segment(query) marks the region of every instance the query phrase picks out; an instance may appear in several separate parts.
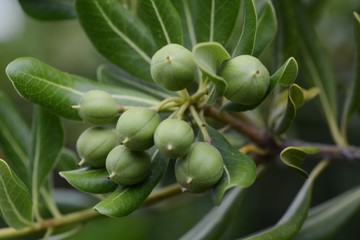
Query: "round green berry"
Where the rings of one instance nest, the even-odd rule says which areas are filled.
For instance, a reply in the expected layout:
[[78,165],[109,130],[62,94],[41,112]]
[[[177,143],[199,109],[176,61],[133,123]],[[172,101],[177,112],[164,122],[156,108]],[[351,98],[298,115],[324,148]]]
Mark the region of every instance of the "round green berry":
[[161,120],[159,114],[155,110],[147,108],[139,108],[132,108],[124,112],[119,118],[116,126],[116,130],[120,140],[120,142],[133,151],[140,151],[148,149],[154,145],[153,136],[155,131]]
[[223,172],[223,159],[219,151],[213,146],[203,142],[198,142],[193,144],[188,154],[183,158],[179,158],[176,162],[175,169],[175,173],[177,182],[190,192],[196,193],[203,192],[214,186],[218,182],[222,176]]
[[93,124],[106,124],[112,121],[119,112],[119,106],[110,94],[104,91],[98,90],[92,90],[87,92],[81,97],[79,105],[79,114],[82,119],[86,122]]
[[116,134],[114,130],[100,127],[93,127],[84,131],[79,137],[76,144],[76,148],[78,153],[82,160],[79,165],[87,164],[91,167],[100,168],[105,166],[105,162],[107,155],[118,143]]
[[133,185],[139,183],[145,179],[149,174],[151,170],[151,157],[149,153],[145,151],[132,151],[123,145],[119,145],[111,150],[106,159],[106,168],[109,174],[109,178],[116,183],[120,185]]
[[190,85],[195,79],[196,67],[195,63],[193,59],[192,54],[189,50],[182,46],[178,44],[169,44],[158,50],[153,56],[151,60],[151,75],[154,81],[165,88],[172,91],[178,91],[183,89]]
[[182,120],[178,119],[166,119],[160,123],[156,130],[154,134],[154,141],[155,145],[161,153],[170,158],[175,158],[182,157],[187,154],[191,146],[194,139],[194,134],[193,130],[190,125],[186,122]]
[[235,103],[246,105],[251,105],[259,103],[265,95],[270,83],[270,78],[269,73],[265,66],[256,58],[252,56],[248,55],[241,55],[230,60],[226,62],[220,73],[221,77],[227,82],[227,88],[224,94],[226,98]]

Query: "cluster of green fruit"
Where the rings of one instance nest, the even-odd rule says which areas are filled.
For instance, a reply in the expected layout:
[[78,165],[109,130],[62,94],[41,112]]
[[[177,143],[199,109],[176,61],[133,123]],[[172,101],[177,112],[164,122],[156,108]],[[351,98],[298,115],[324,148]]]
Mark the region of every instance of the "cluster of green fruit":
[[[93,90],[86,93],[81,97],[79,105],[79,114],[84,121],[97,125],[88,129],[79,136],[77,143],[77,151],[82,159],[80,165],[85,164],[93,168],[106,168],[109,174],[109,179],[120,185],[133,185],[141,182],[151,173],[151,158],[148,149],[155,145],[159,152],[168,158],[176,159],[175,170],[176,179],[185,189],[191,192],[203,192],[215,185],[221,178],[223,174],[223,159],[219,151],[213,146],[206,142],[195,141],[193,129],[189,123],[176,117],[170,117],[162,121],[157,111],[151,108],[133,107],[126,109],[120,107],[111,95],[103,91]],[[269,73],[259,60],[251,56],[245,55],[226,61],[219,75],[226,80],[228,87],[224,96],[233,102],[249,105],[258,103],[264,96],[269,84]],[[170,44],[157,51],[151,61],[151,74],[154,81],[163,87],[171,91],[179,91],[185,89],[194,81],[197,69],[191,52],[182,46],[175,44]],[[115,130],[102,126],[112,122],[118,116]],[[187,106],[197,103],[188,102]]]

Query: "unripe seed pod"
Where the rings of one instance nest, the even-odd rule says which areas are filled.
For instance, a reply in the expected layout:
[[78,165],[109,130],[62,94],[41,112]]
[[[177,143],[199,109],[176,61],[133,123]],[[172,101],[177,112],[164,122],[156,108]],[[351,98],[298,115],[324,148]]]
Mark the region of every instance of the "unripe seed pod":
[[218,182],[222,176],[223,172],[223,159],[220,153],[216,148],[211,145],[207,144],[203,142],[198,142],[193,144],[188,154],[183,158],[176,161],[175,169],[175,173],[177,181],[181,185],[190,192],[197,193],[203,192],[214,186]]
[[194,139],[194,134],[193,130],[190,125],[186,122],[182,120],[178,119],[166,119],[160,123],[156,130],[154,134],[154,141],[155,145],[161,153],[165,155],[170,158],[176,158],[185,156],[188,152],[191,146]]
[[124,112],[119,118],[116,126],[116,130],[118,134],[121,143],[133,151],[140,151],[148,149],[154,145],[153,136],[156,129],[160,122],[160,117],[156,111],[152,109],[144,108],[132,108]]
[[232,59],[225,63],[224,67],[222,69],[220,75],[224,78],[228,85],[224,95],[226,98],[235,103],[246,105],[251,105],[259,103],[265,95],[270,83],[270,79],[268,70],[265,67],[258,59],[252,56],[248,55],[242,55]]
[[83,165],[84,163],[92,167],[96,168],[100,168],[105,166],[106,158],[108,154],[118,143],[116,134],[114,130],[100,127],[93,127],[84,131],[79,137],[76,144],[76,148],[79,155],[82,159],[79,165]]
[[139,183],[145,179],[149,174],[151,170],[151,157],[149,153],[145,151],[133,151],[122,145],[120,145],[111,150],[106,159],[106,168],[109,174],[109,178],[116,183],[122,185],[133,185]]
[[119,112],[119,106],[109,93],[99,90],[92,90],[87,92],[81,97],[79,105],[79,114],[82,119],[86,122],[93,124],[106,124],[112,121]]
[[195,79],[196,67],[195,63],[192,57],[192,53],[184,47],[178,44],[169,44],[158,50],[153,56],[151,60],[151,75],[153,80],[165,88],[172,91],[178,91],[183,89],[190,85]]

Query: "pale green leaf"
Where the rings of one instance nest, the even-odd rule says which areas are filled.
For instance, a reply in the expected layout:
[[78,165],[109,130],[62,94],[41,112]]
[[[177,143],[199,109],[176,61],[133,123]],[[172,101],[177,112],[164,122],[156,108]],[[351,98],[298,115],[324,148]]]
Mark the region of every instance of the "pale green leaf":
[[8,160],[7,162],[24,183],[28,184],[30,180],[30,173],[29,168],[30,166],[30,162],[27,155],[30,144],[30,129],[19,114],[17,109],[10,101],[6,95],[0,90],[0,147],[5,154]]
[[257,30],[258,21],[257,20],[257,15],[255,5],[253,0],[245,0],[244,3],[244,13],[242,31],[241,35],[238,41],[232,54],[233,57],[240,55],[249,54],[247,55],[252,55],[255,45]]
[[159,155],[157,150],[153,155],[151,174],[142,182],[136,185],[120,187],[115,191],[95,206],[94,209],[100,213],[107,216],[116,217],[120,217],[125,216],[129,214],[141,206],[141,205],[151,193],[153,189],[158,183],[162,176],[166,168],[168,163],[168,159],[163,158],[160,153]]
[[218,76],[217,73],[219,69],[221,64],[225,60],[230,58],[230,56],[223,46],[218,43],[212,42],[210,43],[200,43],[193,47],[193,57],[195,62],[198,66],[202,73],[204,78],[208,77],[207,78],[212,81],[215,85],[219,95],[222,96],[226,89],[227,85],[225,81],[222,77]]
[[155,51],[155,45],[150,33],[141,21],[136,17],[117,0],[76,0],[75,3],[79,19],[82,26],[90,39],[99,52],[116,65],[128,72],[144,80],[152,81],[150,74],[150,60]]
[[311,154],[315,154],[319,152],[320,150],[316,147],[307,146],[295,147],[291,146],[286,148],[282,150],[280,154],[280,158],[284,164],[288,166],[293,168],[302,174],[303,176],[308,177],[308,175],[306,171],[305,171],[301,168],[305,159],[307,155]]
[[63,20],[76,18],[76,12],[74,7],[73,0],[18,0],[25,13],[34,18],[40,20]]
[[298,240],[310,240],[331,239],[332,235],[342,228],[360,208],[360,187],[355,187],[357,188],[352,189],[309,210],[309,214],[302,227],[295,239]]
[[6,72],[19,94],[30,101],[39,104],[57,114],[70,119],[80,120],[78,110],[72,107],[78,105],[81,97],[85,92],[96,89],[106,91],[112,94],[115,99],[120,105],[131,106],[151,106],[156,104],[160,101],[150,95],[129,89],[115,87],[89,80],[85,78],[60,71],[38,60],[31,58],[20,58],[10,63],[6,68]]
[[220,204],[226,192],[230,189],[234,187],[247,187],[253,184],[256,178],[256,166],[254,161],[247,155],[242,153],[228,142],[221,133],[211,127],[207,127],[212,143],[220,152],[223,158],[224,164],[224,173],[221,179],[215,186],[213,190],[213,196],[215,204]]
[[76,153],[72,150],[64,147],[61,151],[59,157],[59,159],[57,165],[57,169],[60,171],[64,171],[73,170],[78,168],[78,161],[79,161]]
[[2,216],[8,225],[14,228],[19,229],[28,226],[32,225],[32,207],[31,198],[28,190],[25,185],[10,168],[4,160],[0,159],[0,208]]
[[81,168],[83,169],[79,169],[67,171],[63,171],[59,173],[62,177],[66,179],[71,185],[79,190],[84,192],[97,194],[113,192],[116,189],[118,185],[111,181],[108,177],[109,174],[105,168],[97,169]]
[[158,49],[168,44],[173,43],[182,44],[182,30],[181,21],[179,16],[176,10],[172,4],[170,0],[138,0],[138,6],[139,16],[143,18],[151,32],[157,45]]
[[255,45],[253,53],[254,56],[259,56],[273,40],[275,38],[277,31],[277,22],[275,10],[273,5],[271,1],[267,0],[269,1],[266,1],[259,14],[258,20],[256,37],[255,41]]

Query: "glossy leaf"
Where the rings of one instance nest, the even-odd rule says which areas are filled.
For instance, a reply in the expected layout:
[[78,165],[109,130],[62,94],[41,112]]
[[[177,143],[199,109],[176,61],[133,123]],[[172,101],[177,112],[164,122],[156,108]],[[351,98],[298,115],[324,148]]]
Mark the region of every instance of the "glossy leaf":
[[259,56],[265,49],[273,40],[275,37],[277,33],[277,22],[275,10],[273,5],[271,1],[266,1],[264,5],[259,14],[258,20],[256,37],[255,41],[255,45],[253,53],[254,56]]
[[40,20],[63,20],[76,18],[76,12],[74,7],[73,0],[18,0],[25,13],[34,18]]
[[331,239],[333,234],[334,234],[349,221],[352,216],[360,209],[360,187],[357,187],[344,193],[317,206],[309,210],[309,214],[297,236],[294,238],[297,240],[310,240]]
[[241,35],[238,41],[232,54],[233,57],[240,55],[249,54],[247,55],[252,55],[255,45],[257,30],[258,21],[257,20],[257,15],[255,5],[253,0],[245,0],[244,3],[244,13],[242,31]]
[[345,103],[342,119],[342,130],[344,135],[345,135],[346,127],[348,120],[355,112],[359,110],[360,106],[360,16],[358,13],[354,12],[354,29],[355,35],[356,51],[355,76],[353,81],[352,81],[348,91],[349,93]]
[[82,168],[78,169],[69,171],[63,171],[59,173],[62,177],[66,179],[71,185],[79,190],[84,192],[97,194],[113,192],[116,189],[118,185],[108,179],[108,173],[105,168],[97,169]]
[[49,174],[55,167],[59,156],[59,154],[62,149],[64,141],[64,135],[62,125],[59,117],[53,114],[41,107],[37,106],[35,108],[32,130],[32,146],[30,154],[30,157],[32,165],[32,187],[34,192],[40,189]]
[[0,159],[0,208],[3,218],[8,225],[16,229],[20,229],[24,227],[32,225],[32,207],[31,198],[28,190],[25,185],[10,168],[4,160]]
[[30,101],[40,105],[52,111],[57,114],[69,119],[80,120],[77,109],[71,107],[78,104],[81,97],[87,91],[95,89],[103,90],[111,93],[120,105],[133,106],[150,106],[158,103],[158,100],[146,94],[129,89],[114,87],[92,81],[82,77],[62,72],[40,61],[32,58],[20,58],[10,63],[6,68],[6,72],[19,94]]
[[8,163],[11,167],[24,183],[28,184],[29,180],[30,172],[29,173],[30,162],[27,155],[30,144],[30,129],[19,114],[15,107],[4,93],[0,91],[0,147],[3,151],[8,159]]
[[193,47],[193,57],[195,62],[203,73],[203,77],[208,79],[212,81],[215,85],[219,95],[222,96],[226,90],[227,84],[223,78],[217,75],[218,70],[221,64],[225,60],[230,58],[230,56],[223,46],[218,43],[213,42],[211,43],[200,43]]
[[101,64],[97,69],[97,77],[98,81],[106,84],[110,84],[116,86],[120,88],[132,89],[139,92],[145,93],[158,99],[162,100],[168,97],[174,96],[174,93],[167,90],[163,88],[159,85],[154,83],[146,82],[143,81],[130,75],[124,71],[108,64]]
[[280,86],[286,87],[290,86],[295,80],[297,76],[298,72],[298,66],[296,60],[292,57],[290,57],[274,74],[270,76],[270,83],[266,93],[262,100],[259,103],[251,105],[244,105],[232,103],[226,104],[223,108],[227,110],[234,111],[246,111],[254,109],[262,103],[273,90],[277,84],[282,85]]
[[181,21],[179,16],[176,10],[172,4],[170,0],[139,0],[138,3],[138,13],[140,17],[144,18],[144,21],[148,26],[152,34],[157,45],[158,49],[166,45],[171,43],[175,43],[182,44],[182,30]]
[[153,156],[152,165],[152,169],[150,175],[142,182],[138,184],[131,186],[126,186],[120,187],[115,191],[95,206],[94,209],[100,213],[107,216],[116,217],[120,217],[125,216],[129,214],[141,206],[141,205],[146,199],[150,194],[153,189],[158,183],[162,176],[167,166],[168,160],[164,158],[156,151]]
[[255,240],[278,239],[292,239],[297,234],[306,218],[310,204],[311,200],[313,185],[317,177],[322,170],[327,166],[328,162],[323,161],[317,165],[317,166],[312,172],[309,177],[306,181],[285,213],[275,226],[269,228],[253,235],[243,239],[250,240]]
[[78,158],[76,153],[72,150],[68,148],[63,148],[60,153],[59,158],[59,160],[57,164],[57,169],[60,171],[64,171],[73,170],[78,168]]
[[238,188],[234,189],[225,197],[220,206],[216,206],[209,211],[195,226],[179,239],[182,240],[186,240],[215,239],[213,240],[219,239],[224,232],[233,220],[238,208],[239,208],[242,198],[245,192],[244,188]]
[[301,168],[305,159],[307,155],[311,154],[315,154],[319,152],[320,151],[318,148],[314,147],[309,147],[305,146],[301,147],[296,147],[290,146],[292,147],[288,147],[281,151],[280,156],[281,161],[284,163],[288,166],[293,168],[299,172],[304,176],[307,178],[308,176],[307,172],[305,171]]
[[79,21],[90,39],[99,52],[116,65],[128,72],[144,80],[152,81],[150,74],[150,61],[155,49],[155,45],[149,32],[142,22],[120,3],[116,0],[75,0]]
[[225,139],[223,135],[216,130],[208,126],[208,131],[212,141],[212,143],[220,152],[223,158],[224,162],[224,173],[221,179],[214,188],[213,191],[214,202],[217,204],[220,204],[226,192],[230,189],[234,187],[247,187],[251,185],[255,181],[256,177],[256,166],[254,161],[248,156],[240,152],[235,148]]

